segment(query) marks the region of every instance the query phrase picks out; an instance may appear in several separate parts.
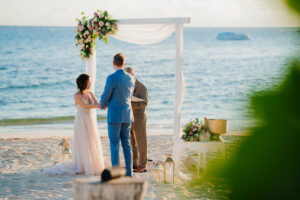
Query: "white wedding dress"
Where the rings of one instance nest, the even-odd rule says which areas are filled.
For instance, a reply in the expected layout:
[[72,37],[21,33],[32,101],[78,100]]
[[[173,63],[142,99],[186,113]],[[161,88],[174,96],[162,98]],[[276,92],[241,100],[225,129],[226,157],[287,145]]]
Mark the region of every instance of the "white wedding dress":
[[[77,112],[74,121],[74,135],[72,149],[72,159],[65,162],[45,169],[46,174],[79,174],[92,175],[99,174],[105,169],[104,162],[103,152],[97,125],[96,115],[93,115],[94,109],[88,109],[84,108],[77,104]],[[89,104],[83,98],[84,103]]]

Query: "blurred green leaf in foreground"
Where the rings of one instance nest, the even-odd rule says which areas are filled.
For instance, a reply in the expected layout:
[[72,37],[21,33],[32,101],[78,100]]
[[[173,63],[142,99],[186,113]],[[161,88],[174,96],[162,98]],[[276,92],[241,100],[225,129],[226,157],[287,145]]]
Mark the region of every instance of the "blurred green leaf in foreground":
[[[243,200],[252,199],[300,199],[300,99],[300,61],[298,57],[298,60],[291,63],[287,73],[283,79],[281,84],[272,89],[255,94],[251,99],[251,107],[254,112],[254,119],[256,119],[256,123],[250,130],[250,134],[241,141],[238,147],[232,149],[229,156],[224,162],[224,159],[217,159],[210,162],[204,176],[200,179],[194,178],[193,184],[205,184],[207,179],[214,179],[216,184],[220,180],[225,182],[227,191],[224,191],[219,194],[219,198]],[[286,0],[289,6],[300,13],[300,0]]]
[[[227,196],[232,199],[300,199],[300,103],[300,60],[292,62],[287,74],[279,86],[270,90],[261,92],[255,95],[251,99],[251,105],[254,112],[254,117],[257,121],[256,125],[250,130],[250,134],[246,139],[242,141],[239,148],[236,148],[232,155],[225,163],[219,162],[214,163],[213,170],[209,169],[206,174],[207,177],[215,177],[222,178],[228,184],[228,188],[231,192]],[[300,0],[287,0],[289,6],[300,13]]]
[[290,7],[298,12],[300,12],[300,1],[298,0],[287,0],[287,3]]
[[259,122],[256,127],[252,128],[250,136],[245,139],[232,157],[228,160],[227,164],[219,165],[219,169],[208,172],[207,176],[217,176],[226,180],[231,191],[229,198],[232,199],[300,199],[300,194],[299,190],[300,182],[300,62],[294,62],[291,67],[290,70],[282,84],[274,90],[262,92],[254,96],[251,100],[255,115]]

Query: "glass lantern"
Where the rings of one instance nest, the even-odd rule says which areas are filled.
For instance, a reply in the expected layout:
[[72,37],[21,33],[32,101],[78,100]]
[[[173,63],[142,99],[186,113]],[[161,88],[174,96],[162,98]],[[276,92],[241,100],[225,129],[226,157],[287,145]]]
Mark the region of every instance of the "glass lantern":
[[175,163],[172,157],[172,154],[169,154],[164,164],[164,182],[166,183],[170,183],[174,184],[175,182]]
[[158,183],[162,183],[163,182],[164,174],[164,166],[163,162],[159,161],[157,161],[154,165],[152,169],[152,184],[154,181]]
[[160,170],[158,162],[156,162],[153,167],[152,170],[152,184],[155,180],[155,182],[160,183]]
[[59,146],[61,146],[61,162],[63,162],[67,160],[72,158],[70,146],[68,142],[67,142],[65,138],[63,138],[61,142],[60,141]]

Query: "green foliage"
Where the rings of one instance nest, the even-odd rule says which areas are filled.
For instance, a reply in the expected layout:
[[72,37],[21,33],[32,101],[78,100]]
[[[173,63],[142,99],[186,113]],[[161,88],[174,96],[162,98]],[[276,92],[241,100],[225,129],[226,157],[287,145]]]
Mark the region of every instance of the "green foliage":
[[[251,99],[251,107],[253,110],[253,116],[257,123],[250,130],[250,135],[241,141],[239,147],[231,150],[231,155],[229,159],[225,160],[215,160],[209,163],[210,166],[202,179],[194,179],[193,184],[203,184],[207,178],[214,178],[218,180],[224,180],[231,192],[226,191],[221,193],[218,197],[233,199],[252,199],[300,199],[299,187],[300,183],[300,158],[299,154],[300,150],[300,60],[292,62],[287,73],[280,85],[272,89],[255,94]],[[300,13],[300,0],[287,0],[289,6]]]
[[252,128],[250,136],[245,140],[242,143],[230,160],[226,163],[222,165],[218,164],[219,170],[215,170],[208,172],[207,176],[215,176],[228,180],[229,186],[232,191],[230,195],[230,199],[300,199],[300,194],[298,191],[300,183],[300,158],[299,154],[300,150],[300,90],[300,63],[295,61],[291,66],[288,74],[280,86],[271,90],[259,93],[251,98],[251,104],[255,111],[254,115],[258,122],[256,126]]
[[300,13],[300,1],[298,0],[287,0],[288,5],[293,9],[299,13]]

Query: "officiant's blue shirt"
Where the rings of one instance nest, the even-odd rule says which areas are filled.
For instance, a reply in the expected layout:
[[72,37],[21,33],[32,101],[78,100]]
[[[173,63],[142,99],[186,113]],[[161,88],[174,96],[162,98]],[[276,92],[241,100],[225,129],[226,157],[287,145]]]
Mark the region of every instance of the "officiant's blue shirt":
[[106,84],[100,102],[101,108],[104,108],[108,103],[108,108],[107,119],[108,123],[129,123],[133,121],[133,116],[131,106],[131,98],[133,93],[134,85],[134,80],[133,76],[126,72],[122,69],[118,69],[112,74],[108,76],[106,80]]

